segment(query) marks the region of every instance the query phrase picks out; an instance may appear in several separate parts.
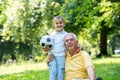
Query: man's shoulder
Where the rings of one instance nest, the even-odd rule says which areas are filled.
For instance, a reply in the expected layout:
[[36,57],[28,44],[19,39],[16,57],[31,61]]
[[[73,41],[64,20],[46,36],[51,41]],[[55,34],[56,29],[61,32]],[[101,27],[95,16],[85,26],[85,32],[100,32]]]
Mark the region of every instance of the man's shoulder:
[[84,56],[89,56],[88,52],[84,51],[81,51]]

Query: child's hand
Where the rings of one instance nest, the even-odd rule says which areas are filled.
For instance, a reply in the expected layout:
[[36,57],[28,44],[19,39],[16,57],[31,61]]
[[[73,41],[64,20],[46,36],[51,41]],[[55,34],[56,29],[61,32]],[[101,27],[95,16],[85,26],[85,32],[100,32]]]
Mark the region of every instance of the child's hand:
[[50,49],[49,45],[47,45],[43,48],[42,49],[46,52],[50,51]]

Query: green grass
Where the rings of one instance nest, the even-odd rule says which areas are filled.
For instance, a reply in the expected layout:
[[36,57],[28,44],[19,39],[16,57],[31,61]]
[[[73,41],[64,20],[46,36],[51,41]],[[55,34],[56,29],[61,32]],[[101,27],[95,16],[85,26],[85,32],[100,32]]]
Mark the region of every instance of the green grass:
[[103,79],[104,80],[120,80],[120,76],[119,78],[120,74],[120,55],[116,55],[118,56],[114,56],[110,58],[106,58],[98,59],[93,60],[95,67],[96,76],[98,77],[102,77]]
[[49,77],[48,72],[48,70],[39,70],[35,71],[31,70],[32,71],[27,71],[19,73],[10,74],[8,75],[4,75],[0,76],[0,80],[49,80],[48,77]]
[[27,62],[20,64],[6,64],[8,65],[4,64],[6,65],[1,65],[0,68],[0,80],[50,80],[48,79],[49,77],[48,72],[48,68],[45,62],[37,63],[25,63]]
[[[4,68],[2,64],[0,67],[0,80],[49,80],[48,69],[46,63],[26,63],[22,64],[19,65],[17,64],[8,65],[4,65]],[[120,80],[119,77],[120,79],[119,75],[120,77],[120,55],[116,55],[118,56],[114,56],[110,58],[109,58],[93,59],[93,61],[95,68],[95,72],[97,77],[102,77],[103,79],[104,80]]]

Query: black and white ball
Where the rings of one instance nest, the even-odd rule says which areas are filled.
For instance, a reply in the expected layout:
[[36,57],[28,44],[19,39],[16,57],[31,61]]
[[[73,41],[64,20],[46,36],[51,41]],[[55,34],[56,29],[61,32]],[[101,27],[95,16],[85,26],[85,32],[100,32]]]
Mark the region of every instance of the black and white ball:
[[50,49],[52,47],[53,43],[53,42],[52,38],[48,35],[45,35],[41,37],[40,41],[40,45],[43,49],[46,45],[49,45]]

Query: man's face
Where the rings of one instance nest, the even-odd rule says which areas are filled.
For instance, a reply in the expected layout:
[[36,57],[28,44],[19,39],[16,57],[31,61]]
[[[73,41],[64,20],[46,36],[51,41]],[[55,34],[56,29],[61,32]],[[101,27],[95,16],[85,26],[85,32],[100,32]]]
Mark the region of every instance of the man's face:
[[66,47],[68,50],[72,50],[76,48],[78,43],[78,42],[74,37],[73,35],[68,35],[66,36],[65,37],[65,43]]

